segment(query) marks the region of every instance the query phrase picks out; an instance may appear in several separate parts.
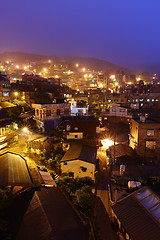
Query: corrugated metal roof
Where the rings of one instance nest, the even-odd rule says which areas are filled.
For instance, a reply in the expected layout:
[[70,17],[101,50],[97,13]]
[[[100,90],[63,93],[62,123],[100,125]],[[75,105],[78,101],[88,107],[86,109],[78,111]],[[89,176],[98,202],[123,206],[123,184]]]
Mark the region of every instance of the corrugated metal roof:
[[[158,220],[146,206],[140,198],[136,197],[141,195],[142,199],[146,198],[147,200],[147,196],[151,196],[151,195],[155,196],[155,199],[159,198],[159,202],[160,201],[159,197],[153,193],[151,189],[147,187],[145,187],[124,198],[112,206],[113,210],[122,224],[126,231],[130,236],[132,240],[156,240],[160,239],[160,224]],[[144,194],[144,190],[149,192],[149,194],[145,196],[142,194]]]

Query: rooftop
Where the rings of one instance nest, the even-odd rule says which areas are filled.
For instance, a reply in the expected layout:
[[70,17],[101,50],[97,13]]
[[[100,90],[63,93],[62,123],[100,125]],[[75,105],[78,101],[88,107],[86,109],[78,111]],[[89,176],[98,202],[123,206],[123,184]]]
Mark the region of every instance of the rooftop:
[[160,239],[160,197],[154,193],[151,189],[147,187],[144,187],[137,191],[136,191],[128,196],[119,201],[115,204],[112,207],[115,213],[122,224],[126,231],[130,236],[131,239],[138,240],[155,240]]
[[96,147],[92,147],[88,145],[85,145],[76,143],[72,145],[71,146],[67,152],[65,154],[61,160],[62,162],[66,161],[79,160],[77,159],[94,164],[96,163],[96,153],[97,151]]
[[0,155],[0,186],[2,187],[10,185],[13,186],[34,186],[32,180],[27,164],[24,158],[21,156],[20,155],[8,152],[4,153],[5,154]]

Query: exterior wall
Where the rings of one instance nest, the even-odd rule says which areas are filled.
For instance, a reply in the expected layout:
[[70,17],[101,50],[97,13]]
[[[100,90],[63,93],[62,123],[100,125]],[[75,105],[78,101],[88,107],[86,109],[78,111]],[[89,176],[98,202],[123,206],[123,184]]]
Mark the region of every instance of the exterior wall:
[[111,106],[109,110],[110,112],[108,116],[116,116],[130,118],[133,116],[130,114],[128,114],[128,110],[129,109],[118,106],[112,106],[112,108]]
[[83,103],[81,107],[77,106],[77,101],[72,101],[74,100],[70,101],[71,105],[71,115],[87,115],[88,113],[88,107],[84,104],[83,106]]
[[[160,164],[160,123],[157,123],[137,122],[134,120],[132,120],[132,123],[130,127],[130,146],[137,151],[138,154],[145,159],[146,158],[153,158],[157,159],[154,161],[157,163],[159,162]],[[158,160],[158,162],[155,161]]]
[[65,131],[66,132],[72,132],[76,131],[79,132],[83,132],[83,136],[86,137],[95,137],[96,135],[96,128],[98,125],[98,121],[96,120],[89,120],[85,119],[87,120],[68,120],[63,122],[63,128]]
[[81,132],[69,132],[67,136],[67,139],[83,139],[83,133]]
[[35,108],[35,119],[42,120],[40,121],[54,120],[56,118],[60,118],[62,116],[66,116],[70,115],[71,111],[70,108],[70,104],[68,103],[62,103],[60,104],[32,104],[32,107]]
[[59,119],[63,116],[69,116],[71,113],[70,104],[68,103],[61,103],[59,104],[32,104],[32,108],[36,109],[35,110],[35,114],[34,118],[36,121],[37,127],[42,130],[42,133],[51,129],[55,129],[58,125],[59,123]]
[[138,129],[139,125],[136,121],[132,119],[131,121],[130,128],[129,144],[129,146],[133,148],[134,149],[136,148],[137,150],[138,140]]
[[[93,164],[79,160],[75,160],[71,161],[61,162],[61,170],[63,174],[65,174],[63,173],[69,174],[69,172],[73,172],[74,174],[74,178],[91,178],[94,182],[95,165],[96,164]],[[81,167],[84,168],[86,168],[86,172],[82,171]],[[67,165],[63,165],[66,163],[67,163]]]

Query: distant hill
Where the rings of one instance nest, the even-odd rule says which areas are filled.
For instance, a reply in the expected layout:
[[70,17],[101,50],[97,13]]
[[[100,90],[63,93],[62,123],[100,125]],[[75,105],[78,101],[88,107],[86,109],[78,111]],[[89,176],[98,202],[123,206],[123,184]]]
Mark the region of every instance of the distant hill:
[[115,64],[111,63],[107,61],[94,58],[71,57],[63,56],[65,57],[59,56],[47,56],[35,54],[19,52],[6,52],[2,54],[0,54],[0,61],[5,61],[10,60],[8,61],[13,61],[20,64],[23,63],[28,63],[40,61],[44,61],[49,59],[53,60],[56,64],[59,63],[64,63],[75,66],[76,62],[77,63],[83,67],[92,69],[105,72],[115,72],[123,70],[126,73],[135,73],[135,72],[129,69],[124,68]]

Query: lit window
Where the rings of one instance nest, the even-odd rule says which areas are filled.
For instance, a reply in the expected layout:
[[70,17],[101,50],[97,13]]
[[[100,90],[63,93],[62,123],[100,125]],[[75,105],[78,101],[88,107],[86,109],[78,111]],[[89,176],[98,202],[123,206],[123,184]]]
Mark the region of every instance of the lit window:
[[109,99],[108,98],[108,102],[111,102],[113,100]]
[[153,150],[156,148],[156,141],[146,141],[146,148]]
[[70,131],[71,128],[70,125],[66,125],[66,131]]
[[152,99],[152,102],[154,102],[154,99]]
[[147,132],[147,136],[154,136],[154,129],[148,129]]
[[149,100],[151,99],[147,99],[147,102],[151,101]]
[[136,99],[136,102],[138,102],[138,99]]

